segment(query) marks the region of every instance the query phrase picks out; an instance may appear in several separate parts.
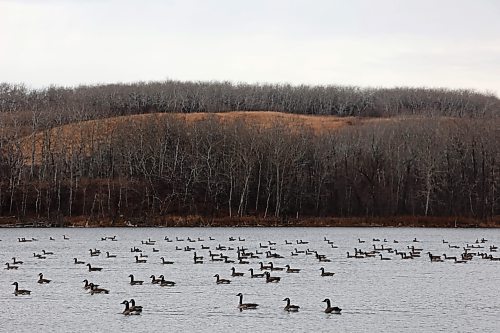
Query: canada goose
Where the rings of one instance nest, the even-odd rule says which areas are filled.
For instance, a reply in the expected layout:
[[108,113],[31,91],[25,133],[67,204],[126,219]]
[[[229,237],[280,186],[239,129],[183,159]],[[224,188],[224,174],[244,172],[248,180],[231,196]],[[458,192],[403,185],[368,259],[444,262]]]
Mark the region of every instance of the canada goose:
[[151,283],[154,284],[159,284],[161,281],[161,279],[156,279],[155,275],[151,275],[150,278],[152,279]]
[[85,262],[81,261],[80,262],[77,258],[73,258],[74,260],[74,264],[85,264]]
[[172,261],[165,261],[164,257],[159,258],[162,260],[162,264],[174,264],[174,262]]
[[63,239],[66,240],[70,240],[68,239],[70,238],[65,235],[63,235]]
[[152,251],[155,252],[159,252],[159,250],[155,248],[153,248]]
[[51,282],[51,280],[45,279],[44,280],[43,275],[44,274],[40,273],[38,274],[39,278],[37,282],[40,284],[47,284]]
[[142,258],[148,258],[148,255],[146,255],[142,253],[141,253],[138,255]]
[[426,253],[428,254],[431,261],[432,262],[442,262],[443,260],[442,261],[441,256],[435,256],[433,255],[429,252]]
[[454,262],[454,263],[458,264],[461,263],[467,263],[467,260],[457,260],[456,256]]
[[365,241],[360,239],[359,237],[358,239],[358,243],[365,243]]
[[15,285],[15,289],[14,294],[15,296],[22,295],[30,295],[31,291],[29,290],[23,290],[18,288],[18,282],[15,282],[11,284],[14,285]]
[[118,255],[111,254],[108,252],[106,252],[106,258],[116,258],[117,256]]
[[93,251],[92,249],[89,249],[90,255],[93,256],[99,256],[100,254],[100,252]]
[[139,259],[139,257],[137,256],[135,256],[135,263],[145,263],[148,261],[145,259]]
[[140,315],[141,311],[137,311],[133,310],[129,307],[129,302],[125,300],[120,304],[124,304],[125,306],[125,310],[121,313],[124,315]]
[[90,266],[92,265],[88,263],[88,264],[85,265],[88,266],[90,272],[97,271],[101,271],[102,269],[103,268],[94,267]]
[[288,297],[282,300],[287,302],[287,304],[284,308],[285,311],[292,312],[298,312],[300,307],[300,306],[295,305],[291,305],[290,302],[291,302],[289,298]]
[[293,244],[293,243],[287,240],[285,240],[285,245],[289,245]]
[[176,283],[172,281],[165,280],[163,275],[160,275],[159,278],[161,279],[159,285],[162,286],[175,286]]
[[382,261],[383,260],[391,260],[391,258],[381,256],[383,255],[381,254],[379,254],[379,255]]
[[44,250],[42,250],[43,255],[54,255],[54,253],[53,252],[49,252]]
[[100,293],[109,294],[109,290],[103,288],[99,288],[95,285],[92,283],[89,284],[90,288],[90,293],[91,295]]
[[241,293],[239,293],[235,296],[239,296],[239,303],[238,308],[241,310],[256,309],[259,305],[255,303],[243,303],[243,294]]
[[12,258],[13,262],[14,265],[19,264],[23,264],[23,261],[17,261],[15,257]]
[[265,272],[264,274],[266,275],[266,283],[276,283],[280,282],[281,278],[279,277],[272,277],[269,272]]
[[251,274],[250,277],[253,278],[263,278],[265,277],[264,273],[260,273],[254,274],[253,271],[254,271],[251,267],[249,270]]
[[261,262],[259,262],[260,266],[260,270],[270,270],[271,268],[271,266],[269,265],[265,265]]
[[215,240],[214,238],[210,236],[209,239],[210,240],[212,241]]
[[135,304],[135,300],[133,299],[132,299],[130,301],[130,308],[132,311],[141,312],[142,312],[143,308],[142,306],[139,306]]
[[193,256],[194,260],[194,264],[203,264],[203,256],[197,256],[196,252],[195,251]]
[[300,271],[300,269],[292,268],[291,269],[289,265],[285,265],[286,269],[287,268],[286,272],[289,273],[299,273]]
[[293,249],[295,250],[295,253],[300,254],[305,253],[305,251],[301,250],[297,250],[297,248]]
[[268,262],[271,271],[282,271],[285,269],[280,267],[275,267],[273,263],[272,262]]
[[38,259],[46,259],[46,257],[41,255],[41,254],[32,253],[34,254],[32,255]]
[[238,272],[236,272],[234,267],[231,268],[232,272],[231,276],[236,277],[244,276],[244,273]]
[[327,303],[327,306],[325,310],[323,311],[326,313],[340,314],[342,310],[341,308],[334,306],[336,307],[331,307],[331,304],[330,299],[326,299],[322,301]]
[[291,256],[298,256],[298,254],[293,252],[291,252]]
[[219,274],[215,274],[214,277],[216,277],[216,284],[230,284],[231,282],[230,280],[224,279],[220,279]]
[[[85,280],[81,281],[85,283],[84,287],[83,288],[88,290],[89,289],[91,288],[89,281],[86,278]],[[99,285],[92,284],[95,286],[93,287],[98,287]]]
[[12,266],[8,263],[5,263],[6,266],[8,266],[4,269],[9,270],[17,270],[18,268],[18,266]]
[[328,276],[334,276],[335,273],[333,272],[326,272],[323,267],[320,268],[321,272],[321,276],[323,277]]
[[130,283],[132,285],[142,285],[143,283],[143,281],[138,280],[134,280],[134,277],[131,273],[129,276],[131,280]]
[[52,237],[49,237],[49,240],[54,241],[56,240]]
[[444,259],[447,260],[455,260],[457,259],[456,256],[450,257],[445,254],[443,254]]

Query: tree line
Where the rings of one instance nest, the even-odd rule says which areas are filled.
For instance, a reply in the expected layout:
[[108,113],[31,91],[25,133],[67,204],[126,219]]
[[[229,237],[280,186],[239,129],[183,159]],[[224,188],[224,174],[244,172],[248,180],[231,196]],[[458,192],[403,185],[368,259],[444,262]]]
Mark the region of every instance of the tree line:
[[[34,216],[51,219],[63,216],[88,216],[96,218],[127,216],[198,215],[219,217],[253,216],[286,220],[308,216],[392,216],[399,215],[492,217],[500,214],[500,178],[498,117],[492,120],[478,117],[472,119],[415,117],[396,118],[343,128],[334,132],[313,132],[307,128],[294,132],[278,121],[266,126],[257,126],[244,120],[225,122],[210,118],[197,122],[187,123],[172,115],[160,118],[149,118],[144,121],[124,123],[105,135],[98,135],[99,130],[85,131],[85,123],[80,123],[82,139],[78,143],[62,144],[62,149],[52,149],[58,137],[57,131],[33,137],[17,137],[10,132],[8,142],[4,139],[0,156],[0,216]],[[41,147],[35,160],[25,153],[32,143]]]

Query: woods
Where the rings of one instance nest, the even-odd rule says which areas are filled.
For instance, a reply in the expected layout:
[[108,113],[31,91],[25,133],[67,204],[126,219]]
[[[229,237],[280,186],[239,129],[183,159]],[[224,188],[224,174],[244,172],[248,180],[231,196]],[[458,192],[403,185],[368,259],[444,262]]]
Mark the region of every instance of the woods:
[[[69,88],[54,87],[37,91],[6,84],[0,85],[0,216],[32,217],[54,219],[69,216],[87,216],[92,219],[176,215],[199,215],[209,217],[240,217],[251,216],[286,220],[307,217],[461,216],[488,219],[500,214],[500,186],[498,99],[475,92],[401,88],[395,89],[363,89],[352,87],[321,87],[178,82],[168,82]],[[263,110],[305,114],[368,117],[381,117],[375,121],[360,125],[345,126],[337,130],[315,132],[305,126],[299,130],[292,130],[284,123],[275,121],[264,126],[245,120],[221,121],[211,116],[197,122],[187,122],[174,115],[120,123],[111,130],[95,122],[89,127],[89,120],[144,113],[216,112],[233,110]],[[68,130],[75,139],[68,143],[61,139]]]

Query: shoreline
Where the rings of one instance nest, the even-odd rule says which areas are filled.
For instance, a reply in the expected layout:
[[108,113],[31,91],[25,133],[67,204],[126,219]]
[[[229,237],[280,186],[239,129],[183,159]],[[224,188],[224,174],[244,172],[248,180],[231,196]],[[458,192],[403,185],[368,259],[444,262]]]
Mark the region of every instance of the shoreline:
[[146,217],[92,218],[87,216],[69,217],[63,217],[55,219],[37,218],[32,217],[20,219],[13,216],[9,217],[0,217],[0,228],[12,228],[35,227],[45,228],[70,227],[75,228],[126,227],[170,227],[174,228],[181,227],[357,227],[361,228],[365,227],[440,228],[500,228],[500,216],[496,216],[490,219],[480,219],[465,217],[396,216],[382,217],[310,217],[287,219],[248,217],[210,217],[192,215],[188,216],[166,216]]

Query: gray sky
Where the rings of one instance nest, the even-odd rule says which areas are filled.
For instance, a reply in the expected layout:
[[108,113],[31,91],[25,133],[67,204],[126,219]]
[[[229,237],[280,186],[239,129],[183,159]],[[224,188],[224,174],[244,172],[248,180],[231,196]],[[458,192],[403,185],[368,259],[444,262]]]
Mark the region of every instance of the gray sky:
[[255,82],[358,85],[363,86],[420,86],[476,89],[500,94],[500,1],[494,0],[271,0],[238,1],[234,0],[152,0],[148,1],[130,0],[0,0],[0,82],[23,82],[32,87],[42,87],[50,84],[67,85],[173,79],[186,80],[229,80],[235,82]]

